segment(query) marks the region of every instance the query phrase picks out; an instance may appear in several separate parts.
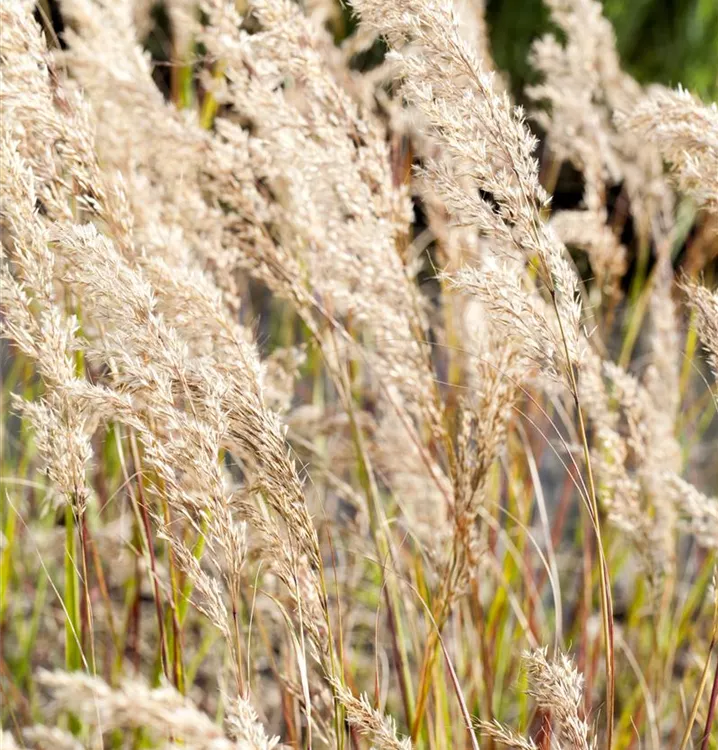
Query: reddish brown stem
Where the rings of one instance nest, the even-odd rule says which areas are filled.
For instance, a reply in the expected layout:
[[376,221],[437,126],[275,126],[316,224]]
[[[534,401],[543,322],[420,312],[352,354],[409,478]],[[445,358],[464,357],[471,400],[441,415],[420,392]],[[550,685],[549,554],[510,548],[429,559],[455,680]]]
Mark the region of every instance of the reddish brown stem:
[[711,731],[715,716],[716,708],[718,701],[718,665],[717,663],[709,703],[709,707],[701,745],[701,750],[708,750]]

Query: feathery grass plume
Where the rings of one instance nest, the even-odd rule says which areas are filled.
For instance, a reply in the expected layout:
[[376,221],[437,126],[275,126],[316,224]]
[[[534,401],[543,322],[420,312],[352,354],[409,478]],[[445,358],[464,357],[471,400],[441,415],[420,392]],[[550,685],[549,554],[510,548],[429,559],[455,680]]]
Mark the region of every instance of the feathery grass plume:
[[656,146],[665,160],[670,163],[678,186],[710,211],[718,211],[718,109],[716,104],[705,105],[684,88],[673,90],[654,86],[638,104],[616,116],[619,126],[627,131],[647,140]]
[[[538,261],[539,277],[550,294],[555,311],[550,317],[559,331],[558,346],[549,346],[547,356],[541,356],[559,372],[561,383],[569,382],[576,397],[575,369],[579,363],[579,328],[581,313],[577,278],[554,231],[542,221],[542,212],[548,205],[548,197],[538,181],[538,167],[533,155],[536,142],[524,124],[522,111],[512,108],[506,94],[499,95],[492,86],[492,78],[481,70],[479,61],[460,36],[451,3],[397,2],[386,6],[367,0],[354,3],[362,21],[385,34],[402,76],[402,96],[421,114],[421,125],[442,150],[442,159],[428,159],[422,175],[457,222],[474,227],[500,245],[518,250],[525,263]],[[499,283],[485,301],[510,325],[521,325],[522,318],[517,308],[535,310],[525,291],[514,281],[511,289],[520,293],[502,296]],[[604,630],[610,654],[610,620],[604,605]],[[609,596],[605,580],[605,567],[601,565],[602,578],[601,597],[603,603]],[[537,327],[530,341],[544,335],[544,327]],[[456,283],[459,287],[467,278],[459,276]],[[478,284],[487,279],[477,272]],[[416,737],[417,723],[415,719],[412,735]],[[427,671],[422,669],[422,688]],[[607,671],[613,671],[609,661]]]
[[[178,568],[183,571],[191,582],[193,587],[192,603],[222,634],[231,650],[233,647],[233,637],[229,625],[229,619],[222,588],[217,578],[209,575],[202,567],[200,562],[183,541],[170,531],[165,524],[158,533],[158,538],[167,541],[171,546]],[[232,661],[233,665],[237,664],[236,654]]]
[[35,175],[18,152],[17,145],[3,131],[0,155],[3,166],[3,178],[0,182],[0,218],[9,231],[13,251],[9,259],[17,275],[12,274],[8,262],[4,262],[0,275],[0,288],[2,292],[3,336],[12,340],[21,352],[36,362],[46,387],[45,395],[42,401],[32,404],[25,403],[20,408],[35,430],[38,449],[43,457],[48,475],[79,516],[84,512],[91,493],[86,483],[86,469],[92,455],[86,416],[68,394],[68,388],[77,380],[75,354],[78,347],[76,337],[78,326],[76,318],[65,314],[55,295],[56,266],[54,257],[49,248],[49,234],[36,208]]
[[[442,274],[449,290],[458,290],[469,296],[479,309],[474,312],[461,349],[467,349],[468,382],[477,396],[467,400],[462,409],[458,439],[457,461],[458,469],[454,489],[454,554],[458,556],[453,562],[447,588],[450,601],[477,572],[476,520],[485,501],[485,487],[491,467],[506,440],[511,412],[525,383],[529,382],[531,372],[537,367],[551,386],[556,380],[562,384],[570,366],[555,315],[522,275],[522,266],[509,260],[499,260],[485,248],[480,265],[464,266],[453,272]],[[583,355],[577,350],[572,360],[579,362]],[[477,334],[476,328],[484,329],[483,336]]]
[[[239,306],[232,280],[225,274],[215,274],[222,293],[197,266],[201,263],[211,268],[218,254],[219,233],[212,227],[220,225],[217,213],[206,204],[199,191],[198,172],[206,138],[195,119],[165,104],[151,77],[149,62],[137,44],[131,24],[129,3],[93,3],[86,0],[67,0],[62,9],[75,28],[65,33],[69,48],[61,55],[95,105],[99,139],[104,146],[103,159],[123,172],[133,213],[133,236],[142,253],[136,260],[155,287],[159,309],[183,334],[193,350],[206,355],[208,348],[218,354],[252,337],[238,325],[229,321],[222,311],[224,304],[236,312]],[[139,121],[148,127],[138,129],[133,124]]]
[[225,725],[228,735],[238,744],[239,748],[252,748],[258,750],[273,750],[279,743],[279,738],[268,736],[263,726],[259,721],[255,710],[251,703],[245,697],[237,696],[230,703],[227,708],[227,714],[225,718]]
[[[121,172],[132,214],[132,230],[134,241],[141,250],[137,259],[150,279],[162,281],[157,285],[165,315],[182,315],[183,326],[191,322],[201,331],[208,324],[196,314],[188,315],[171,303],[188,302],[198,284],[203,287],[203,296],[221,293],[223,301],[235,315],[239,309],[237,286],[233,276],[224,271],[222,241],[223,212],[204,199],[200,180],[208,148],[208,136],[193,111],[181,111],[164,101],[152,78],[151,62],[140,46],[132,26],[130,3],[126,0],[116,3],[94,2],[90,0],[67,0],[61,4],[70,27],[65,33],[67,48],[60,53],[60,61],[69,68],[93,106],[93,120],[97,126],[96,140],[103,162]],[[202,274],[203,270],[211,272],[216,290]],[[166,287],[168,281],[175,287],[172,291]]]
[[709,497],[702,493],[693,485],[671,472],[664,472],[659,478],[668,497],[675,507],[680,518],[680,527],[687,533],[693,534],[701,545],[709,549],[718,550],[718,497]]
[[[325,598],[319,578],[321,563],[316,532],[305,506],[301,484],[284,444],[279,422],[263,405],[257,357],[249,348],[239,348],[240,360],[192,359],[178,334],[154,313],[148,286],[138,273],[127,267],[108,241],[89,227],[75,227],[60,237],[66,256],[73,260],[65,279],[75,288],[81,288],[95,319],[103,320],[106,332],[96,354],[116,372],[115,382],[143,402],[147,415],[117,408],[112,415],[135,430],[145,447],[144,460],[160,479],[161,495],[178,517],[186,517],[203,534],[215,556],[220,551],[226,560],[225,586],[232,606],[231,618],[226,616],[214,579],[203,577],[186,553],[174,541],[172,546],[178,565],[200,586],[198,607],[221,631],[228,643],[239,694],[245,693],[242,635],[237,619],[241,609],[239,588],[243,545],[223,487],[218,458],[222,445],[248,461],[252,482],[251,489],[260,493],[281,519],[286,529],[278,546],[286,571],[284,580],[302,632],[308,634],[314,656],[331,671],[332,667]],[[121,313],[111,303],[117,289],[123,289],[126,306]],[[180,411],[175,405],[185,401],[187,412]],[[206,530],[198,520],[204,516]]]
[[[528,675],[527,694],[534,699],[538,707],[547,713],[558,725],[555,731],[556,740],[561,742],[560,746],[574,750],[595,750],[597,743],[588,725],[579,715],[579,710],[583,702],[584,680],[583,675],[577,671],[571,658],[562,652],[555,660],[548,660],[546,648],[539,648],[523,653],[523,659]],[[485,721],[477,721],[475,726],[483,733],[503,745],[521,750],[533,750],[537,747],[533,740],[524,738],[512,729],[495,720],[491,722]]]
[[262,558],[269,572],[277,577],[285,586],[292,597],[294,606],[301,615],[302,626],[309,636],[313,657],[330,671],[332,666],[329,658],[330,646],[328,638],[326,599],[317,583],[317,574],[309,555],[298,555],[290,538],[288,543],[287,536],[271,516],[267,516],[252,503],[241,497],[237,492],[232,499],[232,506],[253,530],[256,543],[261,552]]
[[[351,232],[352,242],[362,241],[355,235],[364,222],[371,222],[382,241],[375,250],[387,264],[388,278],[394,278],[400,265],[392,259],[393,237],[405,234],[409,208],[405,187],[393,187],[383,129],[379,122],[357,107],[334,79],[321,54],[323,37],[292,4],[274,1],[253,3],[250,9],[262,25],[257,33],[249,35],[240,30],[241,19],[235,14],[231,4],[218,2],[207,6],[210,22],[200,36],[215,56],[223,60],[229,76],[227,97],[239,115],[250,119],[259,137],[247,140],[249,145],[261,151],[257,167],[267,169],[295,139],[309,147],[305,163],[298,162],[296,176],[302,180],[295,193],[290,185],[284,185],[277,196],[281,204],[292,198],[304,215],[297,218],[305,234],[309,228],[320,230],[312,213],[324,209],[330,211],[325,235],[306,237],[325,252],[334,252],[339,263],[349,264],[351,259],[341,254],[346,250],[339,229]],[[337,149],[336,158],[349,173],[342,176],[338,167],[323,160],[309,139],[312,134],[327,148]],[[298,91],[294,94],[272,95],[273,85],[281,74],[291,76]],[[250,67],[251,73],[245,72],[247,56],[261,60],[263,64]],[[275,164],[270,184],[271,188],[279,175]],[[273,122],[265,123],[262,114],[273,117]],[[265,109],[269,106],[278,107],[273,115]],[[318,181],[315,187],[307,181],[312,178]],[[351,186],[358,194],[346,193]],[[281,131],[276,135],[272,132],[277,126]],[[335,213],[344,210],[343,218]],[[309,257],[306,262],[317,263]]]
[[[151,414],[167,433],[157,437],[147,422],[135,419],[130,424],[141,432],[147,459],[162,478],[177,510],[198,505],[182,487],[176,472],[188,473],[208,500],[211,513],[228,513],[218,458],[222,445],[248,461],[252,471],[253,486],[286,524],[293,565],[306,558],[301,567],[320,602],[324,602],[317,575],[322,565],[315,528],[307,510],[300,478],[284,444],[283,428],[276,417],[264,407],[257,354],[242,342],[234,360],[204,361],[190,357],[180,336],[155,313],[151,289],[137,272],[128,267],[106,239],[89,226],[68,230],[58,238],[69,261],[66,278],[71,287],[81,291],[96,319],[104,321],[107,329],[97,354],[117,372],[117,384],[144,397]],[[314,643],[322,654],[326,648],[325,622],[313,620]],[[180,412],[174,405],[177,398],[187,399],[190,413]],[[125,307],[119,311],[113,303],[118,289],[122,289]],[[226,530],[234,528],[231,518],[226,518]],[[153,366],[144,363],[151,356]]]
[[411,750],[413,745],[408,738],[399,739],[394,721],[373,708],[366,694],[356,698],[349,689],[337,681],[334,685],[336,696],[346,710],[348,723],[361,734],[368,737],[377,750]]
[[538,293],[526,287],[527,280],[517,264],[488,257],[482,267],[465,266],[446,279],[453,288],[476,297],[486,310],[491,324],[502,336],[510,337],[523,355],[552,380],[563,383],[569,368],[584,359],[585,351],[578,339],[570,341],[569,359],[566,358],[566,350],[556,318]]
[[602,15],[601,4],[592,0],[546,0],[552,19],[563,31],[566,40],[563,46],[553,34],[549,34],[536,41],[531,49],[530,62],[543,78],[539,84],[527,87],[526,93],[533,102],[548,104],[548,111],[538,110],[532,116],[547,133],[547,143],[553,155],[559,162],[569,161],[583,174],[585,179],[584,202],[589,212],[598,213],[605,207],[607,181],[616,182],[620,173],[616,155],[611,144],[609,115],[600,105],[602,94],[599,58],[605,45],[605,37],[613,34],[610,24]]
[[[217,168],[217,197],[242,217],[251,211],[277,241],[242,244],[245,265],[276,292],[293,301],[304,316],[321,311],[317,322],[308,321],[314,330],[339,317],[365,332],[375,352],[366,356],[378,380],[441,435],[441,422],[428,355],[423,344],[425,329],[421,306],[397,251],[406,233],[412,210],[405,186],[394,184],[385,129],[379,119],[356,104],[341,87],[322,57],[322,36],[292,3],[281,0],[260,0],[249,6],[261,29],[251,35],[239,30],[240,20],[226,3],[205,4],[210,23],[199,37],[222,63],[228,79],[227,98],[233,115],[251,123],[251,133],[240,129],[228,117],[217,120],[217,132],[230,148],[218,152],[222,161],[229,152],[249,155],[246,165],[239,163],[228,176],[236,183],[223,184],[221,167]],[[238,193],[237,177],[263,183],[272,194],[271,202],[258,195],[257,206],[230,205],[247,199]],[[276,83],[287,75],[293,87],[277,88]]]
[[[203,569],[199,561],[165,520],[156,519],[159,537],[170,543],[176,564],[189,578],[197,592],[192,604],[224,635],[231,656],[239,692],[245,691],[241,635],[237,619],[241,606],[241,572],[246,553],[245,524],[235,521],[235,510],[252,523],[262,539],[266,542],[268,527],[273,529],[273,544],[261,548],[272,570],[281,567],[281,580],[285,583],[311,641],[317,660],[326,660],[327,638],[325,605],[310,556],[299,550],[289,523],[289,538],[251,506],[239,503],[225,491],[218,456],[222,440],[219,402],[214,404],[216,423],[201,420],[176,408],[171,379],[162,369],[136,365],[132,356],[121,359],[116,353],[110,360],[133,385],[131,394],[145,406],[139,410],[128,400],[108,389],[88,386],[77,389],[77,397],[95,411],[116,419],[136,431],[144,446],[143,464],[154,472],[157,480],[148,489],[169,505],[176,519],[185,519],[203,540],[207,556],[221,572],[222,583]],[[193,405],[207,416],[213,410],[207,405],[194,400]],[[231,602],[231,616],[224,602],[225,592]]]
[[586,182],[584,201],[588,210],[605,215],[606,185],[622,182],[631,202],[632,213],[640,235],[646,241],[657,228],[666,231],[672,224],[673,198],[664,178],[660,155],[653,145],[624,130],[617,130],[613,124],[614,114],[631,106],[641,95],[640,85],[622,70],[616,46],[615,32],[603,13],[602,4],[594,0],[546,0],[553,21],[563,34],[566,43],[559,42],[555,35],[549,34],[534,43],[530,60],[544,78],[539,85],[528,88],[527,93],[536,102],[544,101],[550,105],[550,113],[536,113],[537,120],[547,129],[549,140],[558,158],[571,160],[583,173]]
[[[305,509],[300,479],[284,445],[283,429],[277,418],[264,407],[261,389],[261,376],[257,353],[244,342],[236,342],[235,361],[220,363],[190,357],[179,333],[166,325],[161,317],[155,313],[152,289],[140,275],[124,263],[107,239],[98,234],[91,226],[72,228],[57,237],[70,263],[64,275],[68,283],[86,296],[95,316],[112,327],[113,331],[104,336],[104,359],[127,368],[127,374],[119,370],[121,382],[164,386],[162,379],[169,379],[178,396],[188,397],[203,418],[222,420],[224,426],[216,425],[227,447],[250,459],[257,470],[257,489],[265,491],[267,499],[302,540],[300,547],[314,563],[319,564],[315,529]],[[143,373],[143,367],[137,357],[151,354],[154,361],[156,384]],[[118,289],[123,289],[125,308],[120,311],[114,303]],[[169,406],[172,393],[168,393],[162,396]],[[192,443],[188,441],[186,449],[189,459]]]
[[704,286],[685,281],[682,285],[689,305],[694,310],[696,317],[696,328],[706,353],[714,375],[718,378],[718,291],[712,291]]
[[673,472],[679,472],[681,464],[681,451],[673,433],[675,413],[663,403],[657,407],[655,393],[620,367],[591,353],[581,374],[582,394],[588,417],[594,429],[593,457],[599,484],[599,496],[610,520],[632,539],[650,580],[655,584],[663,574],[675,565],[675,510],[665,491],[661,476],[669,466]]
[[650,299],[650,310],[652,327],[650,339],[652,354],[651,363],[640,382],[616,365],[604,363],[604,371],[613,382],[615,395],[626,418],[628,429],[628,445],[633,454],[631,460],[637,468],[637,474],[653,508],[652,526],[658,547],[665,551],[668,569],[675,564],[675,509],[667,498],[659,474],[667,469],[679,473],[683,462],[681,448],[675,434],[681,397],[680,366],[682,356],[677,310],[671,294],[673,283],[672,266],[668,243],[659,246]]
[[[0,8],[2,138],[0,145],[1,272],[4,405],[0,546],[0,630],[3,634],[2,719],[29,746],[100,747],[103,740],[166,747],[275,750],[279,730],[293,747],[453,747],[466,738],[469,704],[488,747],[588,747],[602,679],[593,614],[600,575],[609,716],[613,715],[611,579],[633,591],[616,620],[617,710],[604,744],[688,745],[701,728],[711,739],[716,625],[702,616],[716,549],[716,499],[691,456],[712,448],[714,410],[690,356],[699,337],[718,366],[715,294],[699,286],[673,296],[673,253],[692,278],[711,278],[710,215],[685,235],[693,211],[673,217],[658,145],[616,122],[643,92],[620,68],[613,33],[595,0],[548,0],[561,41],[543,40],[536,46],[550,144],[541,153],[541,179],[550,187],[564,158],[584,172],[584,206],[550,215],[527,131],[492,69],[481,0],[397,0],[387,7],[365,0],[373,26],[355,25],[325,1],[168,0],[150,12],[144,0],[58,0],[49,19],[35,3],[19,0]],[[532,654],[531,699],[506,697],[522,666],[510,649],[554,641],[559,655],[564,635],[575,647],[586,689],[567,657]],[[68,506],[63,530],[42,500],[51,492],[73,493],[83,481],[87,510],[79,521],[84,568],[76,570],[74,522]],[[55,668],[64,625],[66,669],[103,673],[104,683],[76,674],[35,678],[39,664]],[[626,306],[618,300],[629,237],[639,259]],[[594,280],[582,285],[564,247],[586,251]],[[595,319],[597,334],[579,333],[582,303]],[[394,52],[367,73],[385,48],[376,35],[387,30]],[[690,305],[697,307],[685,343],[679,320]],[[573,500],[589,495],[590,513],[579,520]],[[516,731],[495,720],[495,713],[524,719]],[[163,671],[178,688],[150,690]],[[27,402],[18,420],[9,407],[20,395]],[[608,354],[623,336],[619,367]],[[605,557],[598,520],[609,527]],[[257,339],[243,324],[257,314]],[[427,262],[443,272],[426,280]],[[86,581],[84,610],[76,584]]]
[[[541,215],[549,207],[549,197],[539,182],[538,165],[533,154],[537,142],[525,125],[522,110],[512,107],[506,94],[498,94],[492,84],[492,77],[481,70],[480,62],[458,32],[452,2],[425,3],[418,0],[399,0],[388,5],[371,0],[358,0],[354,5],[363,22],[383,33],[400,68],[402,96],[422,115],[422,124],[431,138],[443,147],[444,159],[427,161],[425,176],[448,209],[460,221],[470,225],[503,246],[514,248],[527,263],[536,263],[539,277],[549,295],[555,312],[550,318],[559,331],[560,376],[576,401],[590,489],[589,496],[590,512],[599,542],[601,560],[599,564],[602,625],[605,645],[608,707],[607,716],[609,745],[613,728],[614,692],[614,661],[612,641],[611,595],[600,532],[597,501],[575,373],[580,364],[580,340],[581,306],[577,276],[558,237]],[[495,308],[516,325],[521,325],[519,311],[535,308],[522,292],[518,300],[492,295]],[[553,346],[548,353],[549,363],[557,361]],[[512,289],[523,292],[515,281]],[[415,719],[413,737],[418,728]]]
[[[196,501],[184,491],[174,474],[180,466],[216,500],[213,513],[223,509],[221,479],[217,472],[220,435],[241,455],[267,463],[256,471],[261,480],[256,484],[276,510],[282,505],[280,514],[295,538],[305,532],[305,539],[291,555],[295,563],[299,554],[307,559],[309,586],[318,586],[315,570],[321,565],[315,531],[309,515],[299,518],[293,505],[302,496],[301,483],[285,448],[280,424],[263,406],[258,357],[238,334],[238,327],[228,321],[217,296],[212,296],[207,283],[194,290],[195,308],[207,310],[211,330],[224,346],[221,363],[213,358],[192,360],[181,337],[156,314],[152,287],[123,260],[108,240],[91,227],[71,226],[67,220],[55,230],[58,253],[63,262],[63,280],[84,297],[89,315],[105,328],[94,352],[120,377],[115,383],[124,388],[129,382],[134,393],[143,399],[151,414],[175,439],[168,454],[164,436],[156,436],[146,419],[140,420],[133,408],[113,396],[109,400],[109,412],[140,431],[145,441],[146,457],[175,492],[175,510],[198,507]],[[175,397],[189,400],[193,409],[200,409],[202,418],[215,417],[224,409],[228,416],[226,428],[218,422],[203,424],[178,412],[173,405]],[[102,195],[95,200],[101,215],[112,216],[111,205]],[[90,149],[92,141],[88,127],[72,136]],[[88,165],[72,154],[71,168],[81,173]],[[126,306],[121,312],[115,304],[120,289],[125,296]],[[95,391],[91,397],[96,401],[108,400],[108,393]],[[262,433],[267,439],[260,449],[255,441]],[[237,406],[243,404],[244,415],[238,419]],[[318,635],[314,640],[315,645],[327,646]],[[96,169],[96,162],[91,154],[89,169]],[[180,287],[188,297],[188,281]],[[289,470],[289,484],[281,473]],[[182,310],[174,318],[182,323]],[[148,367],[145,362],[155,360],[154,366]],[[234,359],[227,357],[228,346]],[[195,376],[188,382],[190,370]]]
[[0,18],[2,22],[3,76],[0,99],[9,127],[6,132],[18,142],[18,150],[34,173],[36,180],[35,191],[46,216],[51,220],[62,222],[73,221],[78,211],[94,217],[110,228],[124,252],[133,252],[131,236],[132,219],[122,185],[107,177],[100,168],[95,153],[90,110],[80,94],[63,87],[39,26],[33,18],[31,5],[22,1],[2,8]]
[[596,739],[591,737],[591,731],[588,725],[579,715],[579,710],[583,701],[584,677],[576,669],[570,657],[562,653],[556,660],[548,661],[546,649],[538,649],[524,654],[524,659],[528,673],[529,684],[527,692],[536,702],[539,707],[551,713],[552,718],[558,722],[558,736],[571,750],[588,750],[596,747]]
[[[550,202],[538,179],[538,166],[533,154],[537,142],[525,126],[522,110],[512,107],[507,95],[496,93],[491,75],[482,71],[480,61],[460,36],[451,2],[441,2],[428,5],[416,0],[402,0],[387,7],[372,0],[360,0],[354,4],[362,21],[382,32],[392,48],[391,56],[400,64],[403,97],[422,115],[422,124],[451,160],[429,160],[425,168],[426,178],[457,220],[474,226],[487,236],[519,251],[528,262],[538,259],[540,276],[554,300],[569,354],[573,360],[577,347],[581,309],[578,297],[577,279],[565,256],[565,250],[553,230],[542,221],[541,212]],[[481,197],[478,191],[491,196],[490,200]]]
[[613,393],[625,416],[627,430],[626,439],[629,448],[633,455],[633,462],[647,472],[653,472],[661,467],[675,469],[680,466],[680,448],[673,434],[674,413],[657,410],[652,396],[638,380],[617,365],[604,361],[603,368],[612,385]]
[[498,720],[490,721],[477,720],[475,723],[476,728],[484,735],[491,738],[502,745],[517,750],[538,750],[537,746],[532,740],[523,737],[512,729],[502,724]]
[[[165,496],[179,516],[188,516],[204,543],[203,558],[209,560],[220,575],[211,575],[203,569],[200,559],[193,553],[164,520],[157,519],[158,536],[170,543],[177,566],[187,575],[199,597],[191,599],[193,603],[223,635],[232,656],[232,666],[236,673],[239,694],[247,692],[242,656],[243,649],[239,617],[242,607],[242,586],[241,576],[246,556],[246,522],[237,523],[233,515],[230,498],[224,495],[210,497],[206,508],[200,508],[197,521],[192,516],[191,505],[170,488],[174,485],[165,482]],[[224,601],[225,593],[228,597],[231,605],[231,616],[227,610]],[[202,496],[203,486],[192,487],[193,493]],[[164,451],[161,468],[166,467],[168,451]],[[176,471],[172,471],[171,481],[175,479]],[[154,465],[150,456],[149,465]],[[180,465],[175,458],[175,467]],[[172,427],[167,431],[172,435]]]
[[478,543],[476,522],[486,502],[486,491],[491,469],[506,441],[512,410],[517,401],[525,362],[512,342],[503,343],[493,340],[481,354],[476,367],[478,375],[475,393],[460,406],[457,442],[457,468],[453,494],[454,502],[452,509],[453,539],[453,555],[445,571],[444,595],[447,609],[453,603],[453,599],[465,590],[470,580],[478,574],[480,548]]
[[650,298],[651,345],[652,359],[651,364],[643,379],[646,388],[653,398],[656,408],[668,416],[674,425],[680,404],[680,371],[682,355],[680,334],[678,320],[679,313],[672,296],[673,284],[673,268],[667,244],[659,252],[654,273],[654,280]]
[[[496,66],[491,53],[491,45],[486,14],[486,0],[460,0],[455,5],[455,10],[458,22],[458,27],[467,43],[472,46],[477,57],[481,61],[482,69],[487,72],[496,70]],[[496,75],[493,86],[500,86],[504,84],[500,75]]]
[[[207,8],[210,24],[200,37],[221,62],[228,78],[227,100],[241,117],[252,124],[249,133],[222,117],[215,124],[220,135],[235,146],[226,153],[249,153],[249,162],[231,176],[251,180],[248,193],[232,181],[217,194],[224,204],[256,193],[256,178],[271,190],[273,202],[262,199],[263,221],[276,243],[249,242],[244,263],[277,294],[292,300],[320,343],[328,371],[356,425],[350,388],[344,375],[346,354],[341,351],[354,336],[365,337],[372,348],[363,355],[381,388],[380,411],[397,414],[428,471],[421,472],[443,494],[446,482],[439,464],[425,447],[424,430],[450,467],[454,458],[424,341],[426,326],[417,296],[399,255],[410,209],[406,188],[394,182],[384,126],[372,113],[355,104],[340,87],[322,58],[316,31],[291,3],[275,0],[251,4],[252,15],[260,23],[258,32],[247,35],[228,31],[240,21],[222,2]],[[355,450],[366,480],[362,480],[370,518],[381,519],[384,513],[362,433],[352,426]],[[373,534],[382,559],[391,553],[379,520],[375,520]],[[230,206],[240,217],[257,212],[255,207]],[[277,80],[291,80],[292,86],[276,87]],[[329,337],[320,333],[329,323]],[[400,498],[400,502],[413,502],[414,498]],[[222,175],[221,165],[212,172]],[[229,29],[221,37],[216,30]]]
[[[164,210],[177,212],[177,197],[192,185],[201,154],[202,137],[195,113],[191,110],[182,112],[166,101],[152,79],[151,60],[138,41],[133,21],[131,0],[121,0],[115,3],[104,0],[63,0],[60,4],[66,27],[63,33],[64,48],[57,53],[58,62],[67,67],[93,108],[93,116],[97,125],[95,138],[104,163],[128,176],[135,170],[138,181],[141,175],[147,183],[144,192],[153,205],[159,202],[156,191],[160,191],[167,205]],[[133,211],[142,216],[142,205],[132,203]]]
[[[71,711],[89,725],[104,733],[113,729],[128,730],[142,728],[158,739],[182,739],[192,747],[225,750],[237,746],[209,716],[201,711],[187,698],[168,685],[150,688],[140,680],[123,680],[118,688],[112,688],[102,679],[79,673],[53,672],[42,670],[37,676],[38,682],[51,693],[54,710]],[[251,727],[247,726],[241,741],[248,750],[267,750],[277,744],[260,731],[255,719]]]
[[642,501],[642,490],[639,477],[629,471],[629,451],[627,442],[620,431],[620,415],[612,406],[608,390],[604,380],[603,367],[599,356],[592,352],[587,358],[581,374],[581,388],[588,418],[593,430],[593,449],[592,453],[598,486],[599,498],[609,520],[631,539],[646,571],[658,579],[664,570],[668,560],[664,546],[659,544],[657,536],[661,531],[652,521]]
[[70,733],[58,727],[51,727],[40,725],[34,725],[23,730],[22,737],[27,746],[36,748],[38,750],[82,750],[83,746],[81,742]]

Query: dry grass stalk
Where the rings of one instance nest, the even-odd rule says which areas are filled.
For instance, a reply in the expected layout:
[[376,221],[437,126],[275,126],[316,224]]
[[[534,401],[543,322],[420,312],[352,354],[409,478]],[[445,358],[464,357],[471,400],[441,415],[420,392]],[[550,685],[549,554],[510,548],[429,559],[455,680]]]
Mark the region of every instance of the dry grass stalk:
[[501,745],[518,750],[537,750],[537,747],[533,740],[525,738],[510,728],[495,720],[493,722],[483,721],[478,721],[475,726],[483,735],[491,738]]
[[370,738],[377,750],[411,750],[412,744],[409,739],[399,739],[393,720],[374,709],[365,693],[358,699],[345,687],[338,682],[335,687],[336,696],[346,710],[348,722],[361,734]]

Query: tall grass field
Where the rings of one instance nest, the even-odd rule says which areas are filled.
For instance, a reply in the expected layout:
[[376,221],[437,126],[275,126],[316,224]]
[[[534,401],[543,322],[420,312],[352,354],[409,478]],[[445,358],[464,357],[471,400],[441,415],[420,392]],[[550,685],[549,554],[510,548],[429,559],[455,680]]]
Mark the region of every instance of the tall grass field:
[[[718,128],[715,7],[701,0],[622,7],[612,0],[542,0],[542,21],[530,38],[518,3],[472,0],[132,0],[2,0],[0,7],[0,322],[2,441],[0,484],[0,750],[718,750]],[[664,13],[675,39],[641,21]]]

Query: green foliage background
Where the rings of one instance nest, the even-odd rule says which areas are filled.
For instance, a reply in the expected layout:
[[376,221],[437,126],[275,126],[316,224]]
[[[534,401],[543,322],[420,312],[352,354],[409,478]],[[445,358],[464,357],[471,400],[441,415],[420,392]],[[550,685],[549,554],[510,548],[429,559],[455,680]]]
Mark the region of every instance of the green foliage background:
[[[618,45],[625,69],[643,83],[658,82],[673,86],[681,84],[706,99],[715,99],[718,95],[718,0],[604,0],[604,13],[612,22],[616,33]],[[532,41],[551,28],[546,7],[541,0],[487,0],[487,14],[493,46],[493,53],[498,67],[510,73],[513,91],[519,96],[526,83],[535,80],[526,58]]]

